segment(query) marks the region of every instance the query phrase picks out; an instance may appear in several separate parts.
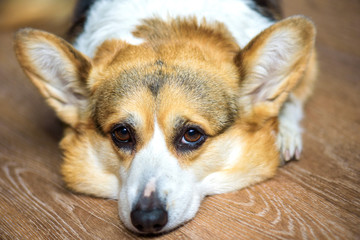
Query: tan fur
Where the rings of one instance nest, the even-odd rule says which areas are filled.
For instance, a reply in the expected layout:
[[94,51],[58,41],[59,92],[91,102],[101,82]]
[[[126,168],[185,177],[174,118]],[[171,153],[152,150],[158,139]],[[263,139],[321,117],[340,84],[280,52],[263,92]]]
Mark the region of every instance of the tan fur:
[[[184,44],[184,42],[190,42],[195,45],[201,50],[203,50],[202,55],[213,60],[215,60],[219,63],[226,61],[232,61],[234,57],[239,50],[239,46],[236,44],[234,39],[223,24],[218,22],[211,24],[207,24],[205,18],[200,24],[195,17],[185,19],[179,18],[173,19],[168,22],[165,22],[157,18],[144,20],[143,25],[138,26],[133,35],[145,39],[155,49],[164,45],[174,45],[174,43]],[[179,53],[171,50],[170,54]]]
[[61,172],[68,187],[77,192],[89,194],[100,197],[113,198],[117,198],[116,194],[118,190],[119,184],[117,176],[119,168],[119,163],[115,154],[112,150],[112,147],[110,143],[106,138],[102,137],[92,128],[88,127],[86,131],[76,132],[71,128],[67,128],[64,134],[65,136],[60,143],[60,147],[64,152],[64,162],[61,169]]
[[[243,79],[241,93],[246,96],[239,105],[245,106],[241,113],[249,118],[249,122],[259,124],[268,118],[277,116],[281,107],[286,100],[289,93],[295,90],[298,96],[305,95],[301,98],[306,99],[313,86],[312,82],[314,82],[316,75],[314,72],[316,68],[315,61],[315,55],[311,54],[313,50],[315,38],[315,30],[311,22],[303,18],[290,18],[273,25],[267,29],[260,35],[251,41],[239,55],[236,60],[240,70]],[[287,29],[292,29],[294,34],[293,38],[296,39],[297,45],[299,48],[296,58],[292,59],[293,63],[289,69],[284,69],[287,79],[279,89],[271,96],[269,96],[269,101],[254,105],[253,100],[248,98],[255,90],[252,85],[247,83],[252,81],[251,76],[248,72],[256,63],[260,55],[261,49],[268,39],[270,34],[272,34],[283,27]],[[312,59],[310,63],[311,67],[305,72],[309,62],[309,58]],[[304,27],[307,30],[299,31],[298,26]]]
[[[278,165],[278,151],[274,148],[275,144],[277,127],[277,120],[274,118],[266,123],[261,129],[254,129],[245,122],[239,120],[236,124],[223,134],[216,137],[209,145],[207,150],[199,160],[193,162],[193,166],[199,173],[199,177],[204,178],[213,172],[220,171],[235,175],[234,176],[233,182],[236,182],[236,178],[241,179],[241,175],[253,172],[254,170],[258,173],[264,174],[264,177],[271,177],[275,172]],[[234,164],[227,164],[229,157],[233,151],[240,148],[240,145],[242,150],[236,156],[237,160],[231,162]],[[227,145],[227,149],[223,147]]]
[[[278,129],[277,115],[292,90],[299,99],[305,100],[311,91],[315,77],[316,61],[313,48],[315,31],[309,20],[298,17],[279,22],[262,33],[241,50],[223,24],[208,25],[205,21],[200,23],[195,19],[176,19],[166,22],[156,19],[149,19],[135,29],[134,36],[144,38],[145,42],[137,47],[119,40],[108,40],[99,47],[94,59],[89,60],[68,44],[53,35],[35,30],[22,30],[16,36],[16,53],[25,71],[63,121],[71,126],[65,132],[61,147],[64,151],[64,163],[62,169],[65,181],[70,188],[76,191],[97,196],[115,198],[120,183],[117,176],[120,165],[129,167],[134,156],[150,140],[154,130],[154,117],[164,133],[168,148],[184,168],[192,168],[198,179],[215,178],[224,189],[214,189],[214,194],[241,188],[273,176],[279,163],[279,150],[275,143]],[[261,87],[253,84],[252,68],[256,65],[267,42],[276,32],[288,29],[299,46],[293,64],[283,72],[286,79],[271,96],[261,101],[254,97]],[[61,60],[72,67],[66,69],[71,74],[71,82],[78,82],[74,87],[85,99],[85,109],[82,105],[58,106],[66,100],[55,101],[56,95],[49,93],[48,81],[38,66],[34,66],[33,57],[28,55],[33,44],[50,44]],[[176,133],[176,121],[179,116],[203,128],[208,136],[207,140],[198,150],[184,154],[178,153],[173,145],[173,137]],[[117,148],[111,141],[110,132],[114,125],[131,116],[136,126],[139,137],[135,152],[127,153]],[[176,84],[175,79],[182,79],[194,87],[188,89]],[[165,76],[163,85],[159,86],[152,79],[153,74],[157,76]],[[65,111],[67,107],[75,110]]]
[[298,83],[292,92],[293,92],[295,96],[303,102],[305,102],[311,95],[313,91],[316,79],[317,79],[318,72],[318,68],[316,52],[314,49],[311,54],[310,58],[307,64],[307,67],[303,75]]
[[[17,57],[22,67],[27,75],[45,98],[49,105],[54,108],[59,118],[66,123],[74,127],[80,122],[83,116],[85,106],[80,101],[74,106],[67,104],[69,101],[69,93],[63,90],[63,86],[60,86],[61,83],[56,83],[52,86],[50,86],[49,80],[42,68],[37,67],[34,62],[37,59],[42,57],[40,52],[39,56],[31,56],[30,52],[34,45],[42,43],[42,49],[53,48],[59,52],[59,58],[63,59],[62,68],[63,72],[61,77],[69,79],[69,83],[77,96],[72,96],[72,101],[75,98],[88,98],[88,93],[86,90],[85,84],[91,65],[90,61],[87,57],[73,49],[72,46],[63,40],[51,34],[42,31],[29,29],[23,29],[17,33],[15,41],[15,49]],[[42,63],[42,65],[46,65],[46,63]],[[46,66],[41,67],[46,68]]]

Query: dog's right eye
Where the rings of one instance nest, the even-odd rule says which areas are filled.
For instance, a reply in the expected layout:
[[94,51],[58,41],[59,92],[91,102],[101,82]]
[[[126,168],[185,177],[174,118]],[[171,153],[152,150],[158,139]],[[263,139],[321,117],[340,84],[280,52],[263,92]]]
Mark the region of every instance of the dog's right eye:
[[120,127],[116,129],[115,129],[113,133],[115,138],[116,138],[117,141],[123,142],[127,142],[131,140],[131,137],[129,131],[126,127]]
[[129,127],[123,126],[115,126],[112,131],[111,134],[112,139],[115,144],[120,148],[124,148],[128,150],[130,150],[133,148],[134,144],[134,139],[132,133],[132,132]]

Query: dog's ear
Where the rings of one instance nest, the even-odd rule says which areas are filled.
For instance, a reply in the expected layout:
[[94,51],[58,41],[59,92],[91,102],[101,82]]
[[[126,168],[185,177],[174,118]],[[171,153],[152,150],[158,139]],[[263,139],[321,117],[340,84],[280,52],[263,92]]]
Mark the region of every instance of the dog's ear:
[[74,127],[79,123],[81,116],[85,111],[88,99],[88,91],[86,85],[86,81],[91,67],[91,63],[89,59],[76,50],[68,43],[64,40],[52,34],[37,30],[26,28],[18,31],[15,40],[15,50],[18,60],[24,71],[45,98],[47,102],[56,112],[59,118],[64,122]]
[[259,123],[278,115],[282,105],[287,98],[289,93],[296,85],[303,75],[310,57],[313,52],[315,33],[315,27],[311,21],[301,16],[297,16],[288,18],[277,23],[265,30],[252,40],[240,53],[236,59],[241,75],[241,90],[239,102],[240,112],[247,121],[255,123]]

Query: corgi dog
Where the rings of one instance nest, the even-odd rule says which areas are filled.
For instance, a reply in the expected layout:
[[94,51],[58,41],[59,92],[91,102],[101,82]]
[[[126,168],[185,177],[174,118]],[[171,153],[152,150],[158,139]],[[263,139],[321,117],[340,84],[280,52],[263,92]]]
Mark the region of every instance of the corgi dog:
[[72,44],[53,34],[29,28],[18,30],[15,40],[16,55],[24,71],[66,125],[60,146],[63,151],[62,175],[67,186],[77,192],[105,198],[118,199],[118,212],[121,220],[128,229],[141,234],[166,232],[177,227],[193,218],[205,196],[238,190],[274,176],[278,166],[292,159],[299,159],[302,149],[300,122],[303,116],[303,106],[312,91],[317,70],[314,44],[316,31],[313,23],[304,16],[295,16],[276,21],[269,9],[252,0],[153,0],[96,0],[83,7],[84,25]]

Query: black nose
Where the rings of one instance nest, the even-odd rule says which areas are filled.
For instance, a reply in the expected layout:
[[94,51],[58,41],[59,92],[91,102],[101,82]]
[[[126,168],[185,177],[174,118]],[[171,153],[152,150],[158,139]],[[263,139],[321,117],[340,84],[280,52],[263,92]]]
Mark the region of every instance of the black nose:
[[167,213],[165,210],[161,209],[154,209],[156,210],[149,211],[135,210],[131,212],[131,217],[132,223],[140,232],[147,233],[154,233],[158,232],[166,225],[167,221]]
[[167,224],[168,220],[168,214],[160,200],[153,192],[149,197],[142,196],[137,203],[131,213],[131,220],[134,227],[143,233],[154,233],[158,232]]

